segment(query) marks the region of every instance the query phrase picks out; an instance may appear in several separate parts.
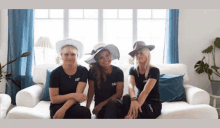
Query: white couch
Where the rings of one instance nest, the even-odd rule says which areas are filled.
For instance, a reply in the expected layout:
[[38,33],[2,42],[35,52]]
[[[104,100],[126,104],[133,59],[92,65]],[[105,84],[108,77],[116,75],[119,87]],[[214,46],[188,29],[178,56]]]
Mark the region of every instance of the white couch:
[[[184,79],[184,85],[186,94],[186,98],[187,102],[182,101],[174,102],[166,102],[162,103],[162,114],[156,119],[195,119],[193,118],[202,119],[218,119],[218,115],[217,110],[213,107],[209,105],[210,99],[209,94],[205,91],[192,85],[188,85],[187,82],[189,79],[187,72],[187,66],[183,64],[159,64],[154,66],[159,68],[161,74],[174,74],[179,75],[185,72]],[[40,97],[44,88],[46,80],[46,69],[53,69],[60,65],[41,65],[39,66],[35,66],[34,71],[33,79],[36,84],[22,90],[17,93],[16,98],[16,102],[17,106],[10,110],[6,118],[9,119],[23,118],[28,119],[50,119],[50,113],[49,109],[50,101],[40,101]],[[122,66],[121,68],[124,72],[125,82],[124,91],[123,95],[128,94],[128,78],[129,66]],[[91,112],[94,106],[94,101],[93,101],[90,108]],[[87,94],[88,88],[88,84],[85,89],[84,93]],[[82,105],[86,105],[86,102],[83,102]],[[94,114],[93,117],[94,119]]]

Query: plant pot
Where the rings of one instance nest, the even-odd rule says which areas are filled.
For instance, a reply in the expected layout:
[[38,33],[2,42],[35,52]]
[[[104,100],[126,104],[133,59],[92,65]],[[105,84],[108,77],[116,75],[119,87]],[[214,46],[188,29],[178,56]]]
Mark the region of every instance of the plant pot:
[[220,81],[211,81],[212,93],[214,95],[220,96]]

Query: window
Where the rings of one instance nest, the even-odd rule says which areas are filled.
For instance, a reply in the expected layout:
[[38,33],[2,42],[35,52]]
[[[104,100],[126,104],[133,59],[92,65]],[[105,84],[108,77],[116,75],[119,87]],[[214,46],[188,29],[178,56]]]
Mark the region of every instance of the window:
[[[84,53],[90,53],[94,46],[98,43],[112,44],[116,45],[119,49],[120,53],[120,61],[114,60],[112,64],[117,64],[128,65],[128,53],[132,50],[133,44],[136,40],[143,40],[147,44],[153,44],[157,47],[150,53],[152,58],[151,63],[162,63],[164,41],[165,31],[165,25],[166,9],[35,9],[34,34],[34,42],[36,43],[39,38],[43,36],[49,37],[51,43],[54,49],[46,49],[45,52],[46,56],[45,63],[48,64],[55,64],[57,55],[56,52],[56,42],[63,39],[70,38],[75,39],[81,41],[84,45]],[[43,49],[35,46],[36,58],[36,64],[43,64]],[[80,61],[82,62],[90,56],[84,55]]]

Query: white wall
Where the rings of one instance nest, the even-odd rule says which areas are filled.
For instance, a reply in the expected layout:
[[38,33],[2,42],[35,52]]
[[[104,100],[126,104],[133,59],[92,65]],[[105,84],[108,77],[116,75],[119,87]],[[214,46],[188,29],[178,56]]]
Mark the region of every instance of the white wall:
[[[179,62],[182,63],[186,64],[188,67],[188,74],[190,79],[188,83],[203,89],[209,92],[210,93],[212,93],[210,82],[206,73],[201,74],[197,74],[194,69],[194,65],[195,65],[197,61],[201,60],[202,58],[205,54],[201,53],[202,51],[212,44],[216,37],[220,37],[220,9],[180,9],[179,12]],[[220,66],[220,49],[216,50],[216,66]],[[209,56],[209,61],[212,66],[213,62],[211,57],[212,57],[211,53]],[[218,104],[220,103],[220,99],[216,99]],[[215,76],[216,80],[220,80],[220,78],[216,77]],[[206,53],[206,59],[208,60],[207,55]],[[210,103],[212,104],[212,97]]]
[[[7,63],[7,59],[8,45],[8,22],[7,13],[7,9],[0,9],[0,61],[2,65],[6,64]],[[3,79],[0,83],[0,93],[4,93],[5,91],[5,82]],[[3,71],[6,71],[7,67],[8,66],[4,67]]]

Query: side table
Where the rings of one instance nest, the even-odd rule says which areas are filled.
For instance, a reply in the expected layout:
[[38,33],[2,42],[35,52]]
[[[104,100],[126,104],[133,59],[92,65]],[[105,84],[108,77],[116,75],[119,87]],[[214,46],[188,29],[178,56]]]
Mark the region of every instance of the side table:
[[210,93],[209,93],[212,98],[213,96],[213,107],[215,107],[216,109],[220,109],[220,108],[217,108],[216,107],[216,98],[220,98],[220,96],[214,95]]

